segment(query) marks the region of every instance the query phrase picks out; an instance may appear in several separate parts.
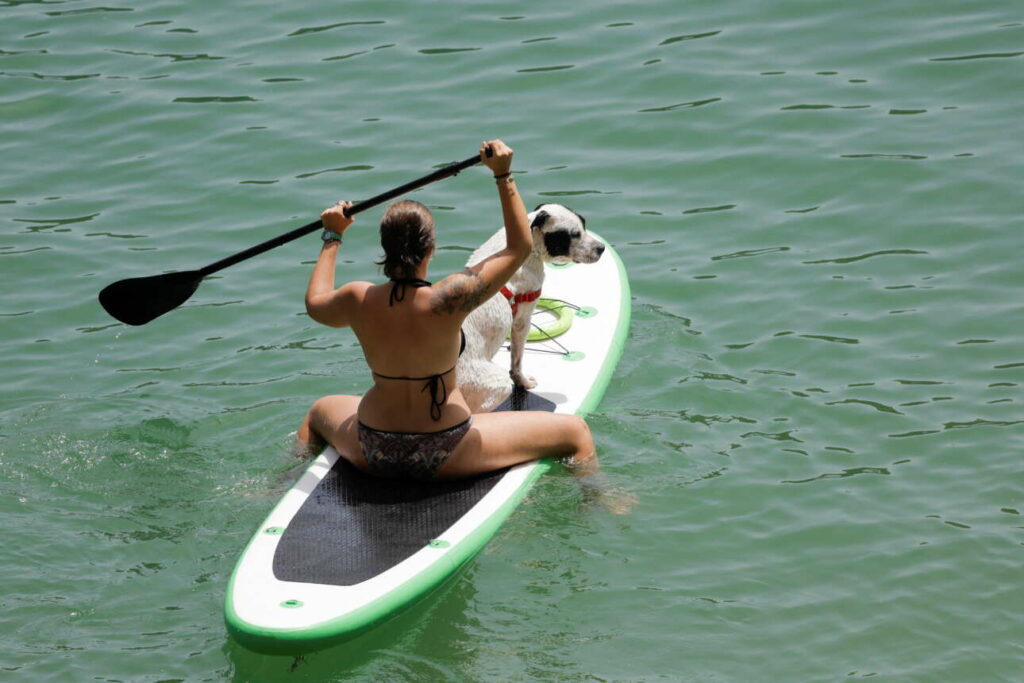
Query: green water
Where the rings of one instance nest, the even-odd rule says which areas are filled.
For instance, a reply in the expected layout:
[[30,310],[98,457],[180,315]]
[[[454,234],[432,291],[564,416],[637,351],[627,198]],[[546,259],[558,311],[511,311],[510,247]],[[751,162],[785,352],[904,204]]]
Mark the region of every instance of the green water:
[[[0,669],[17,681],[598,680],[1019,680],[1024,669],[1022,327],[1024,8],[1015,1],[940,2],[346,3],[1,1],[0,6],[0,347],[5,381],[0,400],[0,607]],[[207,280],[189,304],[142,328],[127,328],[107,318],[94,297],[109,281],[201,266],[302,224],[335,200],[364,198],[473,153],[482,139],[501,136],[515,148],[519,183],[528,203],[564,201],[617,247],[633,290],[633,325],[626,353],[592,426],[609,478],[639,499],[631,514],[619,518],[584,505],[571,476],[548,474],[480,556],[445,591],[354,643],[295,660],[252,655],[228,640],[221,603],[230,571],[249,536],[300,471],[288,465],[288,436],[315,397],[364,391],[370,378],[351,334],[319,327],[304,316],[301,296],[320,243],[311,236]],[[441,224],[436,272],[453,271],[501,222],[490,179],[478,168],[417,193]],[[367,213],[346,238],[339,278],[374,278],[376,212]]]

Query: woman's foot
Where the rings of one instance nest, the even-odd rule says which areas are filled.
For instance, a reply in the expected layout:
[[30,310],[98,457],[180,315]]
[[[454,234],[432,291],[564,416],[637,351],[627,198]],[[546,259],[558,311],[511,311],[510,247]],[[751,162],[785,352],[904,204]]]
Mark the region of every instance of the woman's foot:
[[637,496],[627,491],[621,489],[601,490],[595,498],[595,502],[600,505],[613,514],[619,515],[628,514],[637,502]]
[[566,466],[573,472],[581,488],[588,503],[599,505],[613,514],[628,514],[637,502],[637,497],[633,494],[622,489],[608,487],[608,480],[606,475],[601,471],[596,457],[592,456],[582,460],[569,460],[565,461]]

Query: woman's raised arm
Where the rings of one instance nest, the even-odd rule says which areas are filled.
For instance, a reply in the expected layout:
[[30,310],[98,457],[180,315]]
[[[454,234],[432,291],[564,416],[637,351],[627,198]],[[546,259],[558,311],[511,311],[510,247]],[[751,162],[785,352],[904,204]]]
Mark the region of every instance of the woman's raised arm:
[[[305,297],[305,306],[310,317],[319,323],[333,327],[346,327],[351,325],[351,317],[357,303],[359,292],[365,290],[366,283],[349,283],[337,289],[334,288],[336,256],[341,244],[340,240],[325,241],[309,282]],[[345,209],[352,207],[350,202],[340,202],[322,213],[321,218],[326,229],[337,234],[339,238],[353,222],[353,218],[345,215]]]
[[[463,312],[468,313],[499,291],[530,255],[532,248],[532,238],[526,210],[517,189],[511,168],[514,151],[502,141],[498,139],[482,143],[480,153],[482,162],[493,172],[502,209],[506,238],[506,247],[480,262],[446,278],[435,287],[432,308],[436,314]],[[493,150],[493,156],[488,157],[485,153],[487,146]]]

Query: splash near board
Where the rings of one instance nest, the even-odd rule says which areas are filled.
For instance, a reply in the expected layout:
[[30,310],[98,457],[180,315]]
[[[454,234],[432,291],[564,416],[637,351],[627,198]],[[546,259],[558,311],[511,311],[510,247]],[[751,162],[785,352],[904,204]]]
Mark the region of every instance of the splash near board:
[[[531,462],[469,480],[433,483],[379,479],[363,475],[329,447],[313,462],[260,526],[238,561],[228,585],[225,607],[226,625],[237,642],[259,653],[298,654],[342,642],[389,618],[426,596],[478,553],[518,505],[537,478],[551,467],[550,461]],[[618,254],[602,239],[608,249],[596,264],[546,267],[543,296],[550,303],[534,312],[538,328],[553,329],[552,316],[557,322],[559,335],[541,334],[527,345],[523,367],[540,382],[531,392],[518,392],[497,410],[542,410],[583,415],[594,410],[602,398],[620,358],[628,332],[631,312],[628,279]],[[496,363],[508,365],[507,349],[500,351]],[[571,324],[565,326],[566,308],[572,311]]]

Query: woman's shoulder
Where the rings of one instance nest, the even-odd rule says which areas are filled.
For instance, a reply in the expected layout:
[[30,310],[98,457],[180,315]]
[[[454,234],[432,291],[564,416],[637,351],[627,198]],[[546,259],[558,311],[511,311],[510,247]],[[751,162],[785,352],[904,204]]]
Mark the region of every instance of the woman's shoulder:
[[353,281],[346,283],[337,289],[335,293],[335,300],[337,303],[351,311],[356,310],[364,305],[367,299],[368,293],[374,286],[374,283],[366,281]]
[[488,284],[476,269],[468,267],[463,270],[448,276],[430,288],[430,306],[433,313],[440,314],[469,313],[488,298]]
[[345,284],[338,290],[344,294],[364,295],[371,288],[375,286],[374,283],[367,281],[353,281]]
[[366,297],[366,293],[372,283],[356,281],[347,283],[332,291],[311,298],[307,293],[306,306],[306,311],[313,319],[322,324],[334,327],[349,327]]

